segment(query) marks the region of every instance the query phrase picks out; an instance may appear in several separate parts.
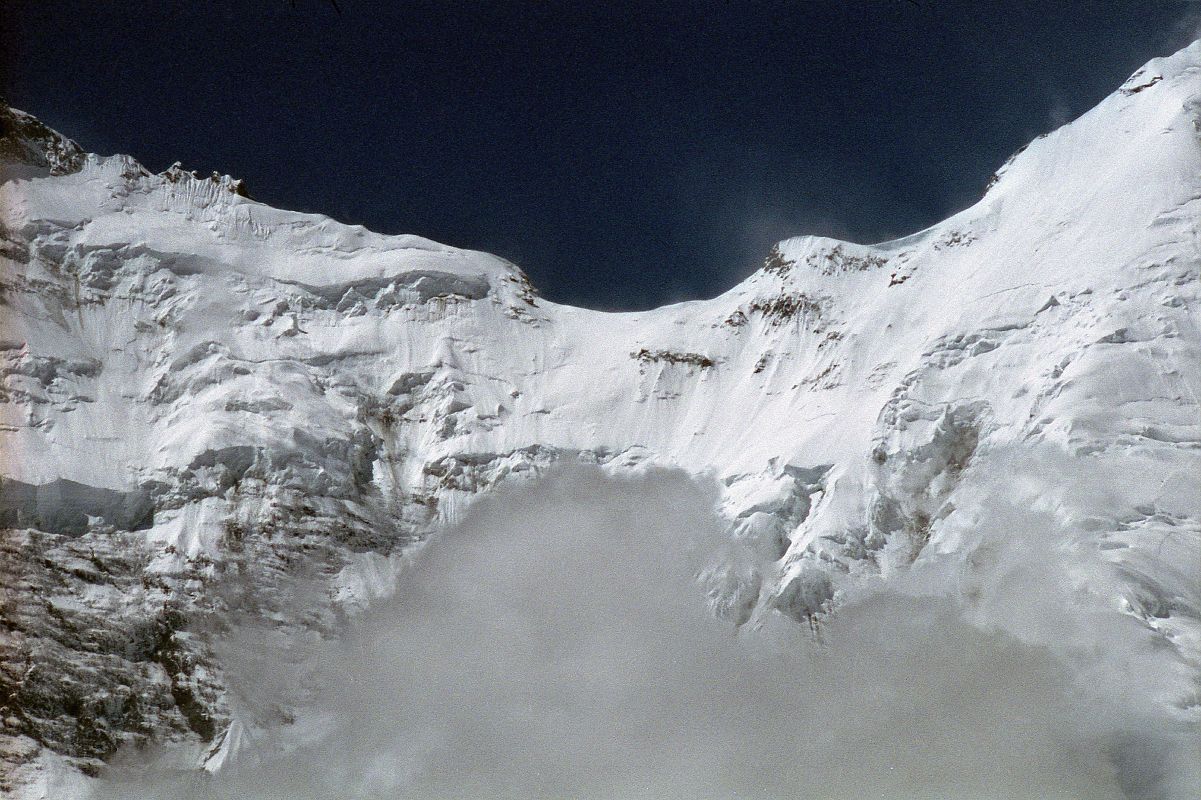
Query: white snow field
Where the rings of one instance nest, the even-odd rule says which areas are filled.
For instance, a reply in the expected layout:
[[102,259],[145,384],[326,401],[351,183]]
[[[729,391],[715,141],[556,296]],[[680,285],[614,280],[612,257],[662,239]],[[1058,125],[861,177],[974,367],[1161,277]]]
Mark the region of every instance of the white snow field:
[[[23,798],[85,796],[93,777],[121,747],[156,745],[190,768],[221,772],[273,724],[267,712],[240,709],[215,647],[224,614],[240,610],[313,635],[394,592],[397,574],[430,531],[461,522],[481,496],[562,463],[590,463],[617,477],[679,470],[713,487],[713,510],[750,556],[703,571],[714,609],[748,631],[791,619],[820,632],[870,586],[953,599],[961,619],[1050,653],[1083,680],[1140,709],[1167,742],[1154,769],[1111,747],[1118,797],[1193,797],[1200,779],[1189,763],[1201,710],[1201,42],[1145,66],[1096,108],[1014,154],[977,204],[917,234],[872,246],[808,236],[780,242],[760,270],[720,297],[634,313],[602,313],[541,300],[517,266],[493,256],[261,205],[228,176],[199,177],[176,167],[154,176],[130,157],[90,155],[21,111],[5,110],[0,152],[0,750],[0,792]],[[321,588],[322,605],[290,603],[297,576]]]

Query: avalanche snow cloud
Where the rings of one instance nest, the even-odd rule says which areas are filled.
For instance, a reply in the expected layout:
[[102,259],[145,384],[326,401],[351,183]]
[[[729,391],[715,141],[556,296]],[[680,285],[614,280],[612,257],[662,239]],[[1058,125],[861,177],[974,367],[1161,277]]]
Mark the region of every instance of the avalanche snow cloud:
[[[544,301],[513,263],[411,236],[390,236],[254,202],[238,180],[172,168],[154,175],[131,157],[93,155],[21,110],[0,110],[0,793],[31,799],[84,797],[113,762],[141,751],[210,792],[269,791],[284,772],[302,776],[320,797],[326,775],[369,794],[390,782],[435,796],[491,791],[627,793],[820,792],[849,797],[883,785],[904,798],[937,792],[1195,798],[1201,663],[1201,42],[1143,67],[1092,111],[1034,141],[1000,167],[979,202],[929,229],[876,246],[805,236],[778,243],[759,271],[719,297],[636,313],[606,314]],[[530,635],[505,651],[501,624]],[[714,621],[689,604],[698,590]]]
[[[401,574],[396,594],[353,622],[339,637],[308,648],[259,624],[236,632],[226,666],[243,705],[300,707],[296,721],[257,746],[257,758],[210,774],[118,767],[100,797],[285,798],[680,798],[1067,798],[1184,797],[1199,786],[1186,732],[1148,716],[1144,669],[1155,655],[1114,616],[1063,596],[1063,564],[1039,514],[1002,503],[973,552],[991,554],[971,572],[975,599],[965,600],[954,575],[938,568],[857,593],[832,624],[812,631],[793,625],[741,631],[709,614],[695,576],[714,560],[726,560],[721,522],[712,512],[717,492],[676,471],[615,480],[595,468],[574,468],[481,502],[461,525],[435,535]],[[1041,565],[1034,574],[1011,575],[1033,558]],[[1031,627],[1059,632],[1044,645]],[[283,681],[269,672],[292,661]],[[1103,644],[1103,655],[1076,651]]]

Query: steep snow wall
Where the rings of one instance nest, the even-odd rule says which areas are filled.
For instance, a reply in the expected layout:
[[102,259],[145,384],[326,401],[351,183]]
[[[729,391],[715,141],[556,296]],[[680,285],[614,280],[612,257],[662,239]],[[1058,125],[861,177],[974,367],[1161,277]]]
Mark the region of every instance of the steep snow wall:
[[319,629],[328,619],[293,620],[273,588],[300,571],[330,586],[330,616],[388,591],[400,553],[439,524],[456,521],[480,493],[561,460],[585,461],[619,472],[669,465],[717,481],[730,533],[755,547],[759,564],[707,574],[714,606],[740,624],[778,614],[815,624],[859,581],[899,574],[921,560],[952,559],[970,576],[980,522],[990,517],[992,478],[1004,470],[1017,500],[1043,513],[1064,551],[1081,553],[1077,590],[1135,621],[1162,648],[1164,713],[1196,716],[1201,652],[1201,332],[1198,328],[1201,188],[1201,43],[1149,64],[1081,119],[1036,140],[1003,166],[979,203],[914,236],[871,246],[807,236],[779,243],[759,271],[719,298],[613,315],[543,301],[514,264],[411,236],[390,236],[256,203],[228,176],[200,177],[176,167],[154,176],[128,156],[94,156],[20,111],[5,110],[0,199],[0,520],[3,531],[0,743],[5,789],[36,794],[53,762],[92,773],[123,743],[171,742],[213,769],[230,753],[231,710],[204,628],[234,604]]

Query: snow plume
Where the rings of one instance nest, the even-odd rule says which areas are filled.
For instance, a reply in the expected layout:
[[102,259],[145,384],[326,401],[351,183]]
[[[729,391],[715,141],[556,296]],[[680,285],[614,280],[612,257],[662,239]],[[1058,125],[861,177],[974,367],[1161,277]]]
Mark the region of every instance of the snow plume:
[[1005,502],[976,526],[969,558],[950,568],[933,553],[904,573],[853,592],[818,634],[772,617],[759,630],[736,630],[708,615],[694,578],[720,536],[712,491],[670,471],[616,479],[597,470],[569,469],[481,501],[465,522],[434,537],[405,570],[396,594],[347,626],[335,641],[292,645],[302,669],[262,669],[281,654],[273,643],[228,667],[258,666],[238,683],[257,708],[296,706],[295,722],[257,735],[235,761],[218,772],[117,769],[100,795],[107,798],[593,798],[611,800],[694,798],[1159,798],[1192,796],[1187,733],[1153,710],[1147,636],[1117,613],[1085,610],[1039,525],[1054,524],[1048,515]]

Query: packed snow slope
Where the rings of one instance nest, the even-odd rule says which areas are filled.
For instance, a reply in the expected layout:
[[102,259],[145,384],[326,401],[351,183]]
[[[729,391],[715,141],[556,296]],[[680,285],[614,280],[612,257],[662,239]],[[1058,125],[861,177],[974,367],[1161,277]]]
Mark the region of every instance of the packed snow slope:
[[547,303],[513,263],[411,236],[391,236],[257,203],[228,176],[200,177],[176,167],[155,176],[130,157],[91,155],[21,111],[3,110],[0,269],[0,631],[0,791],[42,792],[53,769],[95,770],[123,744],[153,741],[190,749],[211,770],[236,750],[242,729],[204,635],[204,621],[237,603],[288,618],[272,588],[301,569],[330,586],[331,607],[359,606],[388,589],[400,552],[494,486],[564,459],[598,463],[615,472],[666,464],[717,481],[730,533],[749,542],[761,558],[707,575],[714,605],[739,623],[776,613],[812,623],[835,610],[846,587],[942,559],[972,570],[977,534],[999,500],[1039,512],[1057,549],[1071,557],[1070,590],[1132,621],[1131,634],[1157,646],[1156,698],[1166,714],[1197,717],[1201,658],[1201,250],[1201,43],[1148,64],[1091,112],[1032,143],[1002,166],[979,203],[924,231],[874,246],[804,236],[778,243],[762,269],[720,297],[634,313],[605,313]]

